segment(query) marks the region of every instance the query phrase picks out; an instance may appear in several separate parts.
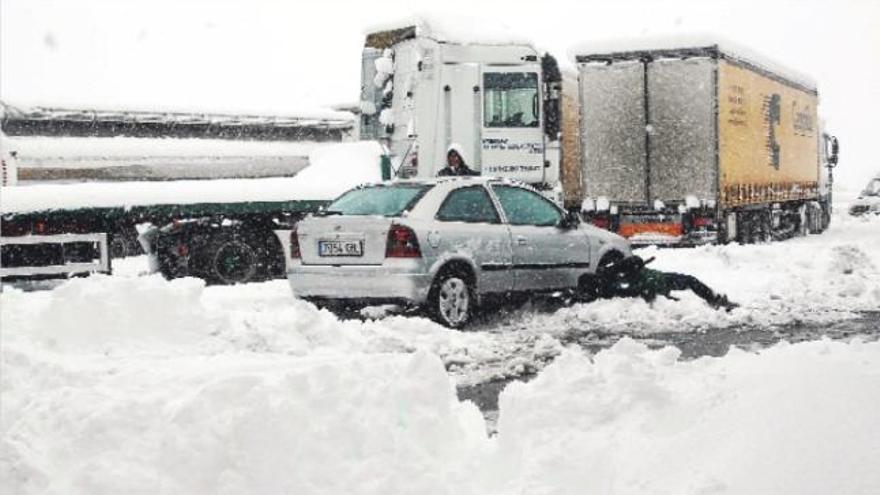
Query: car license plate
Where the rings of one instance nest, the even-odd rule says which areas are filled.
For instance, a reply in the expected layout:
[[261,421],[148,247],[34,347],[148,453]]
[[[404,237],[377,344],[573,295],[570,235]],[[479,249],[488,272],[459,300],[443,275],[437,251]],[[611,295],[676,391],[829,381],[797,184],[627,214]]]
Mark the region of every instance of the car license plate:
[[319,241],[319,256],[325,257],[350,256],[363,256],[363,241],[357,240],[353,241],[347,240],[328,240],[326,241]]

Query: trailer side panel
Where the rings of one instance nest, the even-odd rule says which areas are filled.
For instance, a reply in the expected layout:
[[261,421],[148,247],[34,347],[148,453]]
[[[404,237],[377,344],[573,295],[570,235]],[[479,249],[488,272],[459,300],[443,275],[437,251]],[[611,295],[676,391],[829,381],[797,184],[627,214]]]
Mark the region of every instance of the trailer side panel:
[[646,183],[646,166],[644,88],[644,65],[640,61],[613,63],[613,64],[584,64],[580,66],[580,84],[582,140],[581,150],[584,166],[584,189],[586,197],[596,198],[602,196],[621,202],[643,203],[647,200]]
[[719,158],[721,203],[726,207],[815,198],[818,194],[819,166],[817,126],[817,97],[815,93],[802,90],[765,76],[727,60],[719,60]]
[[648,122],[650,194],[652,200],[660,200],[666,203],[683,201],[687,195],[701,199],[715,199],[716,193],[715,113],[714,60],[707,58],[687,59],[660,59],[648,64],[647,82],[648,90]]

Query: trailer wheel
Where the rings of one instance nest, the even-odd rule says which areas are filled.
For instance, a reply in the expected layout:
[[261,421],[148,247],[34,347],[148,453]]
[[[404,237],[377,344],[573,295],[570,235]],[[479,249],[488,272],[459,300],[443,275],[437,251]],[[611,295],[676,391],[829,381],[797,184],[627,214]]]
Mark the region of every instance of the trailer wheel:
[[756,223],[758,228],[757,235],[757,242],[768,243],[772,241],[773,237],[773,227],[772,212],[768,209],[759,211],[758,216],[758,220]]
[[217,284],[234,284],[251,282],[257,280],[259,273],[259,251],[237,235],[225,234],[212,239],[206,250],[206,268],[205,278],[208,283]]
[[806,236],[810,232],[808,221],[808,210],[806,204],[803,204],[798,207],[797,212],[797,236]]

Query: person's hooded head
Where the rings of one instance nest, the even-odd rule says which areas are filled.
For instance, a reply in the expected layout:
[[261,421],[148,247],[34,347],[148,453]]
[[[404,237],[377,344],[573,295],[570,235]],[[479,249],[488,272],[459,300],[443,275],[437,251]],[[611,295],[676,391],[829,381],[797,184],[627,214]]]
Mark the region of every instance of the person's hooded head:
[[451,143],[447,149],[447,165],[452,168],[456,169],[462,166],[466,167],[467,163],[461,146],[456,143]]

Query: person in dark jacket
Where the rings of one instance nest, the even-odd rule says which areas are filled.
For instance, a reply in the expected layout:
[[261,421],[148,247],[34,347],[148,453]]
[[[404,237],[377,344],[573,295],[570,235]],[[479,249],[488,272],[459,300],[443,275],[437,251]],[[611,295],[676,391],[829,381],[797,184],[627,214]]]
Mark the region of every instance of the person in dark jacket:
[[664,272],[644,267],[654,259],[652,258],[646,261],[638,256],[632,256],[616,263],[605,270],[605,281],[609,286],[609,294],[630,297],[640,297],[649,302],[653,302],[659,294],[673,300],[679,300],[671,295],[672,291],[690,290],[716,309],[724,308],[727,312],[740,305],[730,301],[725,295],[716,293],[698,279],[690,275],[672,272]]
[[461,148],[458,144],[454,143],[447,148],[447,166],[440,170],[437,175],[440,176],[474,176],[479,175],[479,173],[469,168],[465,162],[464,155]]

